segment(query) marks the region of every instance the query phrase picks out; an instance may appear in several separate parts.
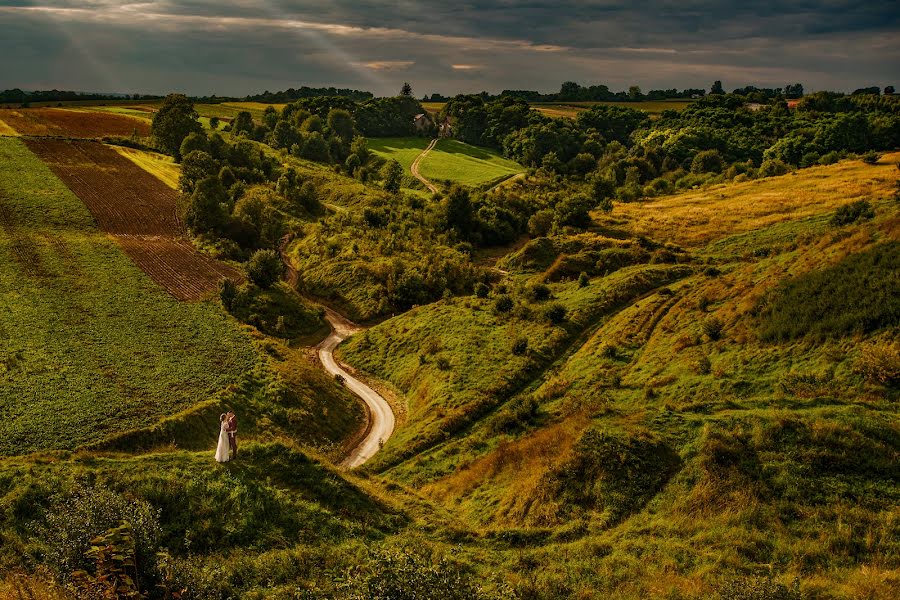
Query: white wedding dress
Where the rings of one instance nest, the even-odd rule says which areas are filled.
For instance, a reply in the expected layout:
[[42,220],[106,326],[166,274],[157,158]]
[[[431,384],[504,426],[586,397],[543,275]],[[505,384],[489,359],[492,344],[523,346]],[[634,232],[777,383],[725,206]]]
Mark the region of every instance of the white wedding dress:
[[227,425],[227,420],[221,423],[220,433],[217,447],[215,455],[215,460],[220,463],[225,462],[230,460],[230,446],[228,436],[226,429]]

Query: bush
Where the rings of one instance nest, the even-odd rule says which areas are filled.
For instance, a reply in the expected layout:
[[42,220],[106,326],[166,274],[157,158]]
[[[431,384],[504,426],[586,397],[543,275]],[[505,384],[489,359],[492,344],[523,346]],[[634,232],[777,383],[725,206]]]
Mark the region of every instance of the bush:
[[513,300],[510,296],[505,294],[501,294],[495,299],[494,304],[494,311],[498,313],[507,313],[513,308],[514,304]]
[[227,311],[231,311],[233,307],[235,297],[237,296],[237,287],[233,280],[225,278],[221,281],[219,287],[219,296],[223,306]]
[[551,296],[551,290],[547,285],[539,283],[537,284],[533,284],[528,286],[525,291],[525,295],[528,300],[535,302],[540,302],[548,300]]
[[900,383],[900,342],[893,342],[884,341],[875,342],[864,345],[854,367],[854,371],[872,382],[887,385],[894,385]]
[[284,265],[278,253],[272,250],[258,250],[251,257],[247,264],[247,272],[248,276],[255,284],[264,289],[269,288],[280,279],[284,272]]
[[511,351],[513,355],[520,356],[526,353],[528,349],[528,339],[523,336],[517,336],[513,341],[511,347]]
[[717,173],[721,172],[723,165],[723,161],[720,153],[716,150],[705,150],[696,154],[691,163],[691,173],[706,173],[710,172]]
[[43,547],[45,563],[62,579],[66,580],[75,570],[89,570],[91,561],[86,555],[91,547],[91,540],[127,522],[131,525],[135,542],[135,556],[140,569],[146,576],[145,580],[150,580],[159,541],[162,534],[159,523],[159,511],[144,501],[126,498],[104,487],[75,487],[67,498],[50,508],[46,513],[45,523],[37,529],[37,539]]
[[861,200],[845,205],[838,208],[830,220],[830,225],[838,227],[873,218],[875,214],[871,204],[866,200]]
[[719,319],[715,317],[711,317],[702,322],[702,327],[703,333],[709,337],[709,339],[714,341],[720,339],[725,324]]
[[790,167],[785,163],[778,159],[771,159],[763,161],[758,173],[759,177],[768,177],[784,175],[790,171]]
[[589,278],[586,272],[582,271],[579,276],[578,281],[579,287],[582,288],[587,287],[589,284]]
[[490,291],[489,286],[482,282],[477,282],[474,287],[474,292],[477,297],[482,299],[487,297]]
[[567,314],[566,308],[561,303],[554,303],[547,307],[544,313],[545,318],[553,324],[559,324],[565,321]]
[[876,165],[881,156],[877,152],[873,151],[868,151],[862,156],[862,160],[865,164],[872,165]]

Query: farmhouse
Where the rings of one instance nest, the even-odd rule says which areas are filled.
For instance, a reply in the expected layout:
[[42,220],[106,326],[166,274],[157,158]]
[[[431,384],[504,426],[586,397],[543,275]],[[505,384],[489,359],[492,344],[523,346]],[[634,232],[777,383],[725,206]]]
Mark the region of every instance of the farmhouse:
[[415,115],[413,122],[415,128],[417,132],[424,132],[433,126],[433,122],[428,113],[424,113]]

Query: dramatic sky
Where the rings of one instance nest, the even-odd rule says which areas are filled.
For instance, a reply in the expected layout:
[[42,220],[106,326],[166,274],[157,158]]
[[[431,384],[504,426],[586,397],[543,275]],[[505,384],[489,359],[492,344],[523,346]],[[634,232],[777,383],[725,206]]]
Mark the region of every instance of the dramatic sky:
[[618,91],[636,83],[641,89],[703,87],[720,78],[728,90],[749,84],[774,87],[799,80],[809,89],[849,90],[870,85],[900,85],[900,11],[894,0],[783,0],[779,1],[651,0],[640,2],[621,0],[396,0],[150,0],[130,2],[107,0],[0,0],[0,88],[162,93],[175,90],[196,94],[238,95],[305,85],[362,88],[380,95],[395,94],[404,80],[411,82],[416,95],[510,89],[558,90],[560,82],[603,83]]

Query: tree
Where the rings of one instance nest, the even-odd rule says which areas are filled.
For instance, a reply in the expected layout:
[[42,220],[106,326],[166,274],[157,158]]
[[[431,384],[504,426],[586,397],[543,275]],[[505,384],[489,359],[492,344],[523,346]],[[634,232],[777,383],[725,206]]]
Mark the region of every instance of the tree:
[[277,148],[281,148],[290,149],[299,139],[296,130],[289,121],[281,120],[275,125],[272,136],[272,145]]
[[721,81],[717,80],[712,84],[710,91],[710,95],[722,95],[725,93]]
[[226,216],[224,207],[228,200],[227,194],[220,181],[217,177],[209,177],[196,184],[184,217],[185,224],[192,230],[198,233],[204,233],[220,229],[225,222]]
[[211,129],[216,130],[217,130],[220,123],[220,119],[216,116],[213,116],[209,118],[209,124]]
[[381,174],[383,181],[383,188],[387,191],[393,193],[399,192],[401,184],[403,171],[402,166],[395,160],[390,160],[381,168]]
[[262,288],[267,289],[276,283],[281,277],[284,271],[284,265],[278,253],[273,250],[258,250],[252,255],[247,264],[247,269],[248,277],[257,285]]
[[631,86],[628,91],[628,95],[629,99],[634,100],[640,100],[643,96],[641,88],[638,86]]
[[193,151],[198,150],[208,153],[210,149],[208,140],[206,136],[203,132],[194,132],[185,137],[179,148],[179,154],[183,157],[185,157]]
[[187,194],[192,194],[198,182],[216,175],[219,170],[219,165],[207,152],[200,150],[193,150],[184,156],[182,163],[182,167],[180,179],[180,184],[183,192]]
[[349,145],[353,141],[355,130],[355,126],[353,118],[349,111],[342,109],[333,109],[328,112],[327,122],[330,129],[341,139],[342,143]]
[[248,111],[239,111],[232,122],[232,126],[231,133],[237,135],[243,134],[247,135],[252,133],[254,126],[252,116]]
[[707,173],[711,172],[716,173],[721,172],[723,165],[723,160],[720,154],[717,150],[704,150],[695,155],[691,163],[691,173]]
[[406,97],[412,97],[413,93],[411,85],[407,82],[404,82],[399,95]]
[[885,86],[883,91],[884,95],[892,95],[895,93],[895,89],[893,85],[887,85],[889,86]]
[[189,134],[202,131],[202,127],[198,119],[198,115],[192,102],[185,96],[181,94],[170,94],[165,99],[152,120],[151,127],[151,134],[157,147],[164,152],[173,156],[180,162],[180,148],[183,141]]
[[301,153],[302,157],[312,161],[323,162],[329,162],[331,158],[327,141],[319,131],[313,131],[306,136]]
[[458,186],[453,186],[449,192],[445,200],[443,206],[447,227],[456,231],[459,237],[463,239],[467,239],[472,229],[473,215],[471,200],[468,192],[465,188]]
[[272,105],[268,105],[265,110],[263,117],[263,122],[266,127],[270,131],[274,129],[278,121],[278,115],[275,109]]

